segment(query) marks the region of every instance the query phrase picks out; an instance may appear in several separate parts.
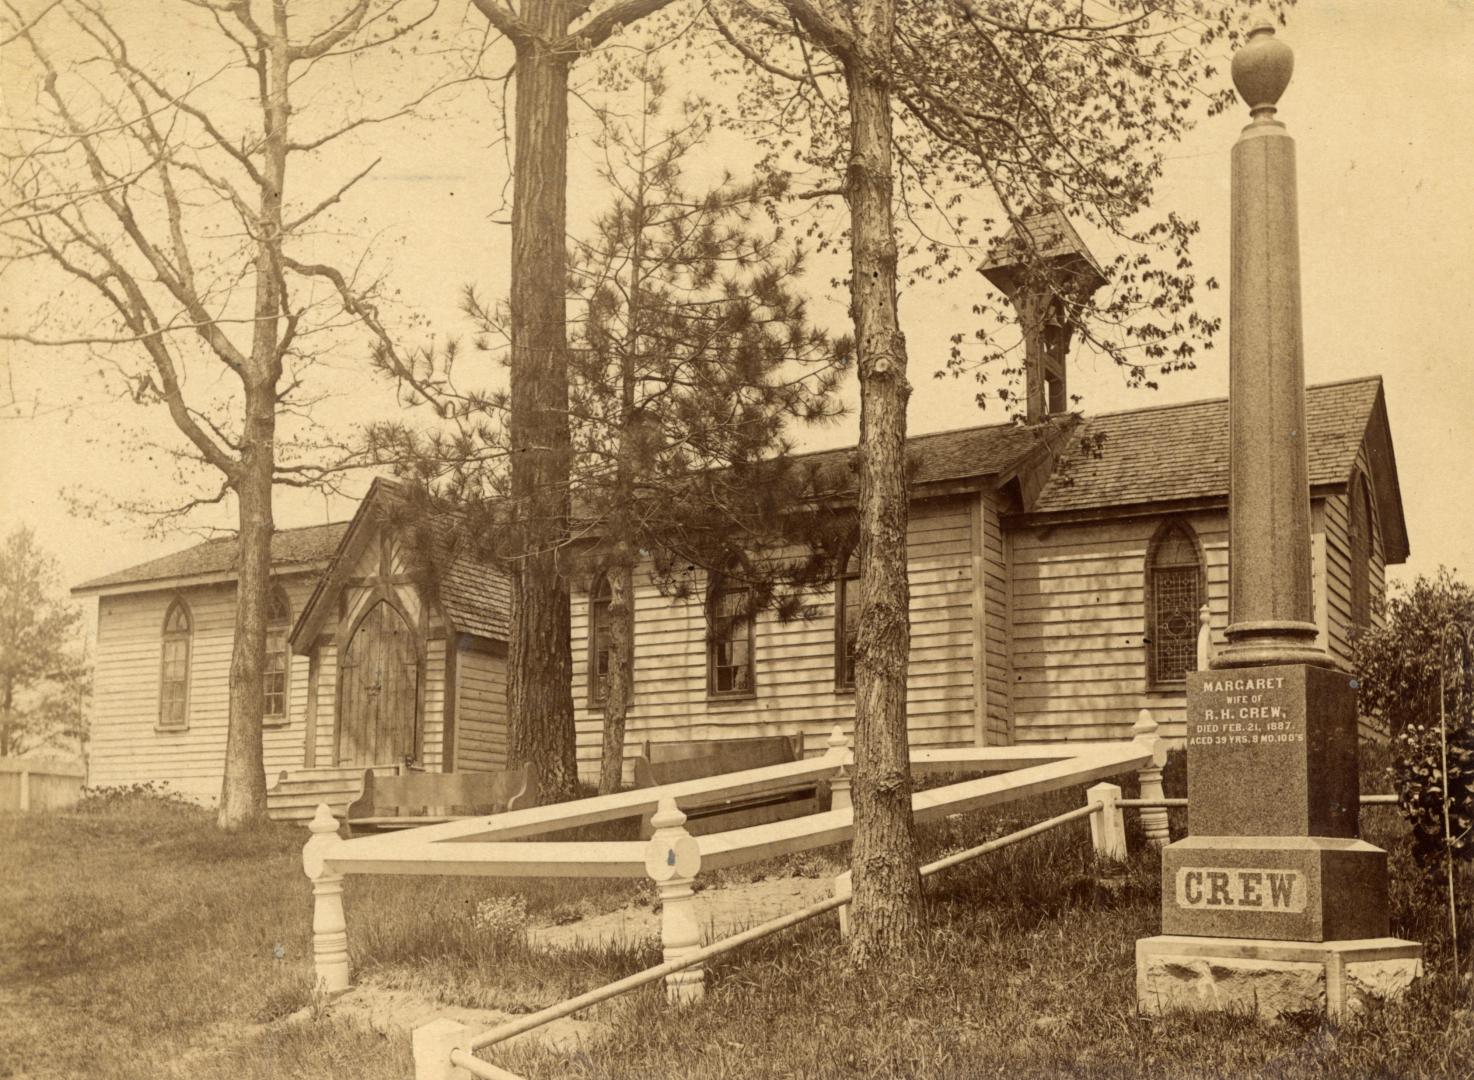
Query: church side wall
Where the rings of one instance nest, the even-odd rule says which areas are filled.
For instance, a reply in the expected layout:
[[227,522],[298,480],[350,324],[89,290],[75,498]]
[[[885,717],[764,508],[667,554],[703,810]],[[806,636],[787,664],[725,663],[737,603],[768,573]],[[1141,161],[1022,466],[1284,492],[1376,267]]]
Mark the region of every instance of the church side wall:
[[[771,612],[760,613],[754,630],[755,693],[741,700],[711,700],[707,696],[706,625],[701,599],[675,602],[659,593],[642,572],[637,575],[634,698],[628,717],[626,759],[639,753],[643,741],[666,742],[803,734],[809,754],[822,752],[825,738],[836,723],[852,730],[854,693],[835,689],[834,597],[831,590],[813,598],[814,617],[782,624]],[[973,691],[972,525],[975,495],[912,503],[908,542],[911,590],[909,721],[913,746],[971,745],[976,739],[977,722]],[[576,590],[573,601],[573,653],[579,768],[585,778],[596,777],[601,744],[602,711],[588,699],[587,592]],[[704,580],[693,581],[699,595]]]
[[[1166,516],[1145,516],[1094,523],[1046,525],[1013,529],[1009,531],[1014,731],[1016,742],[1118,739],[1127,738],[1141,708],[1147,708],[1170,737],[1183,736],[1185,690],[1149,690],[1147,685],[1145,560],[1149,543]],[[1202,553],[1211,621],[1219,648],[1227,621],[1227,520],[1221,511],[1176,516],[1191,525]]]
[[486,648],[462,646],[458,651],[456,661],[457,704],[455,716],[456,769],[471,771],[496,771],[506,768],[506,663],[505,648],[487,643]]
[[[1350,492],[1331,495],[1324,501],[1327,575],[1327,614],[1328,648],[1334,657],[1349,664],[1351,660],[1351,593]],[[1386,569],[1381,524],[1374,520],[1369,571],[1372,626],[1381,626],[1383,622],[1380,600],[1385,597]],[[1370,463],[1364,446],[1357,457],[1356,468],[1370,478]]]
[[[89,785],[110,786],[154,781],[201,800],[216,800],[221,785],[228,718],[228,688],[235,613],[234,583],[100,597],[93,695]],[[158,731],[162,629],[166,612],[176,596],[185,599],[192,622],[186,731]],[[294,655],[289,660],[290,689],[287,719],[263,729],[263,748],[269,784],[280,769],[300,766],[308,688],[308,658]],[[313,579],[301,576],[283,581],[295,616],[311,592]]]

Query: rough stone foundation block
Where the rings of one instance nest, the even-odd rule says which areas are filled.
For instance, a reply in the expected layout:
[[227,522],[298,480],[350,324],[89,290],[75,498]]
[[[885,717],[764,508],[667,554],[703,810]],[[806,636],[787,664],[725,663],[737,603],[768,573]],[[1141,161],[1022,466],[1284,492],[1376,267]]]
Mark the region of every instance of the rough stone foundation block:
[[1235,1012],[1274,1020],[1286,1014],[1311,1011],[1338,1017],[1364,1009],[1373,1000],[1396,1000],[1423,973],[1421,944],[1390,938],[1321,942],[1270,942],[1253,939],[1192,937],[1164,935],[1137,941],[1137,1000],[1140,1014],[1157,1016],[1176,1011]]
[[1385,852],[1363,841],[1328,837],[1274,837],[1190,836],[1163,849],[1162,929],[1164,934],[1298,941],[1327,941],[1381,938],[1389,933]]

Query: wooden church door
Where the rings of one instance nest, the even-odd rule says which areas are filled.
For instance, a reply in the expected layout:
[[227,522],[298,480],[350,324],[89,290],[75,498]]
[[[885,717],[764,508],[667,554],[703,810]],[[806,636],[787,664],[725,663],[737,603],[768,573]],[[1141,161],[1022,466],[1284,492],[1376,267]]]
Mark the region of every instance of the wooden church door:
[[364,766],[394,764],[416,754],[416,710],[418,683],[418,653],[412,629],[394,607],[381,600],[362,619],[347,646],[341,662],[339,718],[336,759],[339,766]]

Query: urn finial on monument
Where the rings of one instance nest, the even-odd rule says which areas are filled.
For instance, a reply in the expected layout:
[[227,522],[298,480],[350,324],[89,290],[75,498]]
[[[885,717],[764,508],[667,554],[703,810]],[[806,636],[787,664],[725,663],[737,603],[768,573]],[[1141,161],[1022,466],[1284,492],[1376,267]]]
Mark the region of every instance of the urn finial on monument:
[[1232,76],[1236,91],[1250,107],[1252,116],[1257,120],[1268,120],[1273,117],[1278,102],[1290,82],[1294,65],[1293,53],[1289,46],[1276,38],[1273,20],[1266,14],[1251,21],[1246,45],[1235,53],[1232,62]]

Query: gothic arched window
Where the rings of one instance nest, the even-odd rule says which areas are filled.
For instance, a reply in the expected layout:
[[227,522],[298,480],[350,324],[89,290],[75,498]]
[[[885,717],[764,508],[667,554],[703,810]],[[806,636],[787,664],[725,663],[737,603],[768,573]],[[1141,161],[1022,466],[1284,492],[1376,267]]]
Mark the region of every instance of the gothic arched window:
[[162,627],[160,701],[158,727],[165,730],[185,730],[188,726],[188,702],[192,633],[192,618],[188,607],[182,598],[176,598],[168,608]]
[[1195,668],[1199,609],[1203,603],[1202,562],[1195,536],[1185,522],[1169,522],[1160,528],[1148,548],[1145,575],[1147,669],[1148,688],[1172,688],[1185,682],[1187,673]]
[[1371,588],[1370,577],[1374,543],[1374,520],[1369,486],[1364,474],[1357,472],[1350,489],[1348,533],[1350,592],[1350,622],[1353,629],[1365,629],[1371,624]]
[[290,607],[286,592],[277,585],[270,593],[268,601],[265,655],[263,669],[263,687],[264,697],[263,720],[268,723],[281,723],[287,721],[290,655],[287,641],[291,625]]

